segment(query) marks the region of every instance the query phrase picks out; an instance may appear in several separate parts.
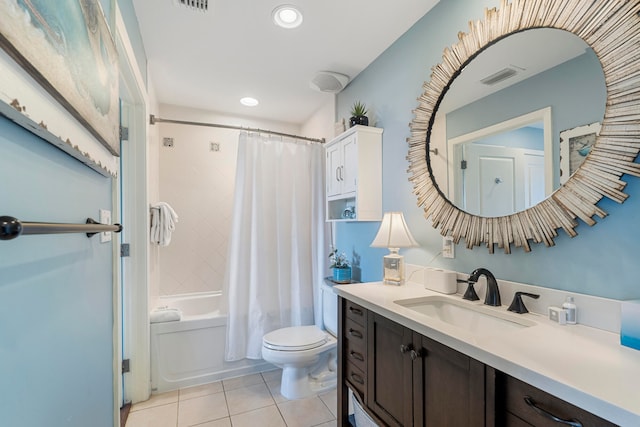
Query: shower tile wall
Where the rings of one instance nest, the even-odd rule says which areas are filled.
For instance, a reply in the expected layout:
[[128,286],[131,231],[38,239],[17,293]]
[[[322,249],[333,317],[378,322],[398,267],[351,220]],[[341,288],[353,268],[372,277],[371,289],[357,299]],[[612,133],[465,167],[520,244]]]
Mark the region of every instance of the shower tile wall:
[[[168,202],[180,217],[169,246],[159,248],[160,281],[159,295],[170,295],[221,290],[223,286],[232,212],[237,151],[238,131],[184,125],[160,124],[159,170],[160,184],[159,196],[161,201]],[[163,138],[173,138],[173,147],[167,147],[163,145]],[[220,151],[212,151],[212,143],[217,145]]]

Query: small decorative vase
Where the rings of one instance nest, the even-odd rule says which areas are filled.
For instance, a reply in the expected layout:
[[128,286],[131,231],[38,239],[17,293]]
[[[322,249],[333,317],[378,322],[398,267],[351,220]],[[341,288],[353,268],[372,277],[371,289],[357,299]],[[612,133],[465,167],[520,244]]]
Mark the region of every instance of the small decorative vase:
[[343,268],[333,268],[333,281],[337,283],[350,283],[351,281],[351,267],[345,267]]
[[367,116],[352,116],[350,119],[350,127],[352,127],[356,125],[359,125],[368,126],[369,121]]

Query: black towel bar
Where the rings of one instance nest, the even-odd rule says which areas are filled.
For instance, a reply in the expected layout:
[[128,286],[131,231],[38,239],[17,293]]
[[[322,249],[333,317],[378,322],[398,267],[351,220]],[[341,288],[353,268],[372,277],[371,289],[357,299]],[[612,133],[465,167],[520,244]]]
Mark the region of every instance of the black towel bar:
[[0,216],[0,240],[11,240],[21,235],[51,234],[74,233],[86,233],[87,237],[90,237],[97,233],[110,231],[118,233],[122,231],[122,225],[118,224],[102,224],[96,221],[91,218],[87,218],[86,223],[82,224],[49,223],[39,222],[23,222],[11,216]]

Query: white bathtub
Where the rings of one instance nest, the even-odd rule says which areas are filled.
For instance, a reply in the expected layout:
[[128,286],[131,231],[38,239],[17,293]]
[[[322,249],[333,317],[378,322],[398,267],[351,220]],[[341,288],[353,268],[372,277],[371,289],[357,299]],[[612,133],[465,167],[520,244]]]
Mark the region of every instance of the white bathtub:
[[167,297],[160,297],[156,305],[180,309],[183,314],[182,321],[177,321],[151,324],[151,379],[152,393],[160,393],[177,389],[271,369],[272,365],[261,360],[247,360],[232,362],[224,362],[226,326],[226,315],[221,313],[220,304],[222,297],[220,293],[201,294]]

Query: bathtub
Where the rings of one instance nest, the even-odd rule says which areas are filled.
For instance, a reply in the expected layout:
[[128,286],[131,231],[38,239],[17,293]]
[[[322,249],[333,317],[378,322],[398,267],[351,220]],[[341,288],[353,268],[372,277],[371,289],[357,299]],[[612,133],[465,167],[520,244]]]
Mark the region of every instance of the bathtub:
[[273,369],[273,365],[261,360],[246,360],[231,362],[224,361],[227,316],[220,311],[222,297],[219,292],[167,297],[160,297],[154,307],[165,306],[181,309],[183,315],[181,321],[150,324],[151,362],[151,381],[152,393],[160,393],[186,387],[207,383],[238,376]]

